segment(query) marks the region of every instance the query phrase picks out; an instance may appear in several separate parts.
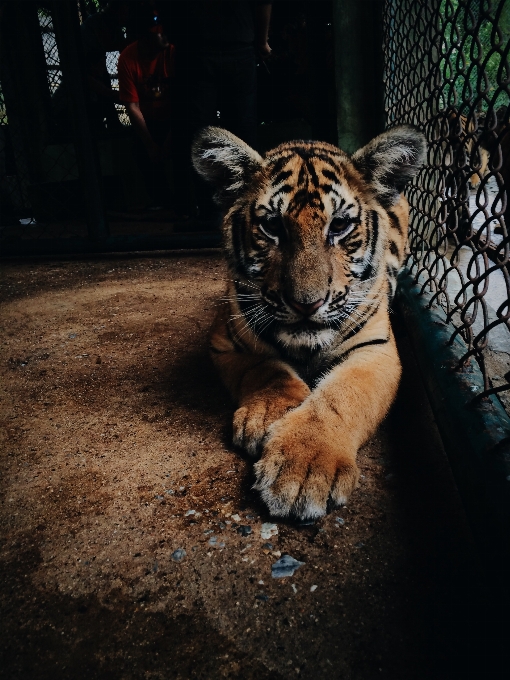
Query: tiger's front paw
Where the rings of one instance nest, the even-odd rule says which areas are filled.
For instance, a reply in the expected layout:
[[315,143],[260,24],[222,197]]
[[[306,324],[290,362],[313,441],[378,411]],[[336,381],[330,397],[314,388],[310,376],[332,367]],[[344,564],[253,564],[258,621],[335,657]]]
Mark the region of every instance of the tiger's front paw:
[[333,432],[329,438],[319,422],[300,422],[287,416],[273,427],[264,445],[261,459],[254,466],[256,481],[254,488],[260,491],[262,497],[272,515],[285,517],[290,516],[302,519],[314,519],[325,515],[329,499],[336,505],[344,505],[358,483],[359,471],[355,462],[356,451],[348,450]]
[[260,451],[262,443],[271,425],[282,418],[286,413],[300,405],[309,393],[308,389],[304,384],[299,394],[287,395],[264,394],[254,396],[234,412],[233,425],[233,444],[242,448],[251,456],[256,456]]

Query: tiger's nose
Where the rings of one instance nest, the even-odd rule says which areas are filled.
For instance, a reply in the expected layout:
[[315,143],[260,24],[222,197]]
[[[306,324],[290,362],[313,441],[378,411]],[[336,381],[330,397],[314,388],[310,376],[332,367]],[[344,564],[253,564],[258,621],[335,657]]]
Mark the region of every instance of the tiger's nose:
[[304,316],[310,316],[325,303],[325,299],[319,299],[314,302],[306,304],[300,303],[293,299],[289,299],[289,303],[293,309],[294,309]]

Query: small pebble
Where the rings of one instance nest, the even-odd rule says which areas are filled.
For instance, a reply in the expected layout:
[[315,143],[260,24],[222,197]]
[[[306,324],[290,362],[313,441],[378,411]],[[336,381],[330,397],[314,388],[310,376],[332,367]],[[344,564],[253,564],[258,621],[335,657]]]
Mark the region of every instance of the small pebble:
[[220,523],[218,525],[221,530],[227,529],[226,528],[226,524],[222,522],[218,522]]
[[359,548],[363,548],[365,544],[362,542],[357,542],[359,543],[355,544],[355,547],[359,549]]
[[339,517],[336,518],[336,523],[339,525],[343,526],[345,524],[345,520],[343,518]]
[[209,544],[213,546],[215,546],[216,545],[218,540],[216,536],[211,536],[211,538],[209,540]]
[[293,576],[295,571],[301,566],[305,564],[305,563],[296,560],[288,554],[285,554],[274,564],[271,566],[272,576],[274,578],[282,578],[290,576]]
[[241,519],[241,517],[237,514],[232,514],[230,518],[236,522],[239,522]]
[[291,586],[293,590],[293,591],[296,595],[297,591],[297,588],[295,584],[291,584]]
[[185,511],[185,516],[195,515],[196,514],[196,510],[192,509]]
[[166,491],[165,489],[165,493],[169,495],[174,495],[175,493],[175,491],[171,489],[167,489]]
[[179,491],[184,491],[185,489],[185,487],[184,486],[180,486],[179,489]]
[[259,580],[258,584],[260,585],[264,585],[264,581],[263,580]]
[[266,539],[270,539],[274,535],[278,535],[278,528],[276,524],[268,523],[263,523],[261,527],[261,538]]
[[251,534],[252,534],[252,530],[251,526],[246,525],[242,525],[237,528],[237,532],[243,536],[247,536]]
[[255,520],[256,518],[256,517],[252,515],[248,515],[247,513],[246,518],[246,519],[251,520]]
[[156,495],[155,498],[155,499],[162,500],[164,499],[164,496],[160,495]]
[[211,529],[207,529],[209,530],[205,530],[204,533],[205,535],[209,535],[213,533],[213,530]]
[[310,592],[315,592],[315,590],[319,587],[316,585],[312,585],[310,588]]
[[176,562],[181,562],[184,558],[186,556],[186,552],[184,549],[180,548],[174,551],[171,555],[171,559],[175,561]]

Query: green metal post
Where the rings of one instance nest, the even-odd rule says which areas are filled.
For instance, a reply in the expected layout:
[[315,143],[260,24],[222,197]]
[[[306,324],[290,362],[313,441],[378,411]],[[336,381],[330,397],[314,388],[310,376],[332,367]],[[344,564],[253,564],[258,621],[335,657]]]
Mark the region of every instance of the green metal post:
[[338,146],[348,153],[352,153],[384,130],[383,69],[382,33],[382,0],[333,0],[333,9],[335,48]]

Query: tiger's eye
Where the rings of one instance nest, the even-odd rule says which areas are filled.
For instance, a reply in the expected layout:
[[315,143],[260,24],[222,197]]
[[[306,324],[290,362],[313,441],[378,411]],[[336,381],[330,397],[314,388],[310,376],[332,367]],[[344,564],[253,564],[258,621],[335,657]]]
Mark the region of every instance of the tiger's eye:
[[260,222],[259,227],[265,235],[274,240],[279,238],[283,233],[283,224],[281,216],[272,216],[262,219]]
[[329,226],[329,234],[333,236],[341,236],[339,237],[347,236],[351,232],[355,225],[349,218],[339,217],[335,217],[331,222]]

